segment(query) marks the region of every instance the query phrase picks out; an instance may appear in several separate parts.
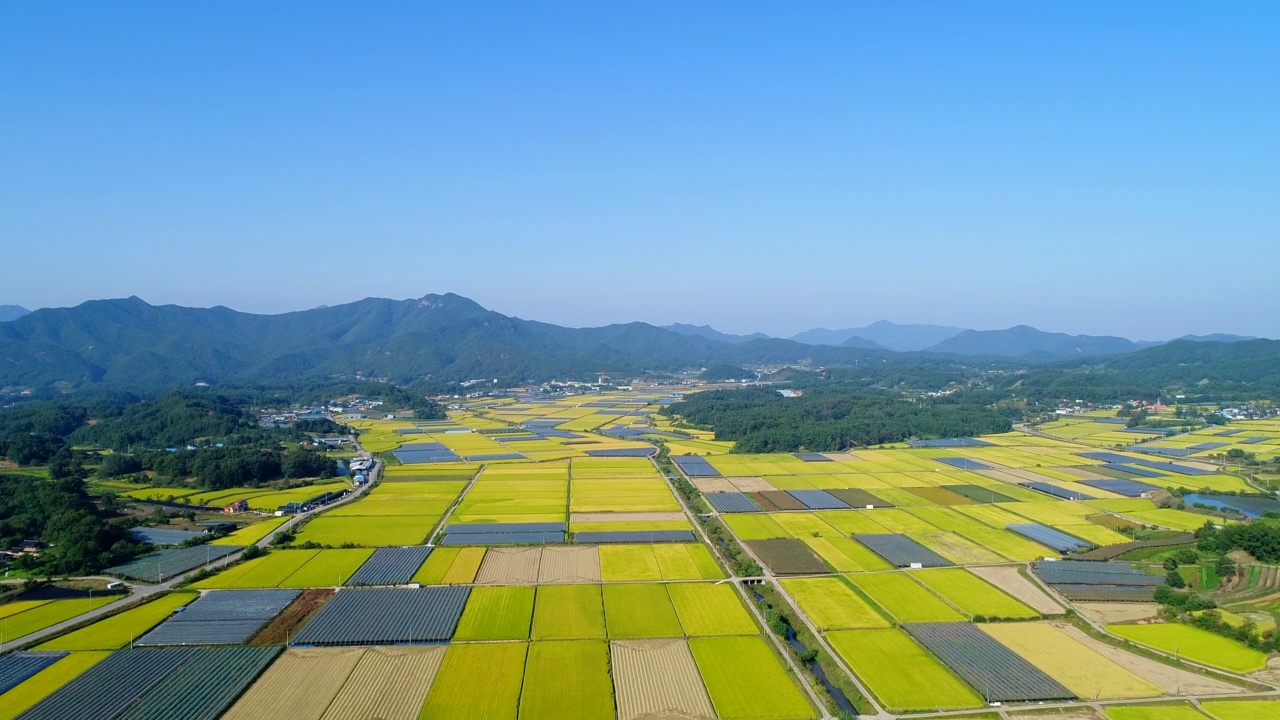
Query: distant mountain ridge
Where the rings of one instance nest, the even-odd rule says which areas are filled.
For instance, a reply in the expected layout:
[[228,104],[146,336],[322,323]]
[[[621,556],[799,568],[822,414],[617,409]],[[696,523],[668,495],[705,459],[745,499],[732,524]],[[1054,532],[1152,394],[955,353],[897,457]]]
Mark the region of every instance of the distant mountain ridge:
[[823,328],[816,328],[793,335],[790,340],[807,344],[866,347],[866,343],[900,352],[922,351],[962,332],[964,328],[924,324],[897,324],[889,321],[881,320],[864,327],[830,330]]
[[1078,357],[1115,355],[1134,352],[1143,348],[1135,342],[1121,337],[1107,336],[1072,335],[1047,332],[1025,325],[1020,325],[1008,329],[984,331],[966,330],[929,348],[930,352],[945,353],[968,356],[1001,356],[1036,361],[1064,359]]
[[141,389],[187,385],[196,382],[269,382],[310,377],[360,376],[406,383],[423,379],[450,381],[478,378],[498,378],[514,382],[592,377],[599,372],[634,374],[727,364],[851,364],[873,352],[851,348],[820,348],[778,339],[760,339],[730,343],[679,333],[638,322],[593,328],[569,328],[502,315],[451,293],[406,300],[371,298],[343,305],[275,315],[256,315],[219,307],[153,306],[136,297],[87,302],[72,308],[46,308],[0,325],[0,387],[75,387],[96,382]]
[[685,335],[696,336],[727,343],[738,343],[770,338],[770,336],[758,332],[747,335],[738,335],[720,332],[708,325],[697,326],[683,323],[668,324],[661,328]]
[[25,308],[17,305],[0,305],[0,322],[5,322],[13,320],[29,314],[32,312]]

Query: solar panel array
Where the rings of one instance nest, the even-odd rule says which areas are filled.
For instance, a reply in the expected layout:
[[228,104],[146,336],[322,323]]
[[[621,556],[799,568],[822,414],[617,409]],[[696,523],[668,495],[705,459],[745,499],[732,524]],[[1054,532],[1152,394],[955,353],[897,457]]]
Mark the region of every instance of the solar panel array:
[[752,512],[758,512],[762,509],[746,495],[740,492],[714,492],[706,494],[707,499],[717,511],[727,513]]
[[1228,447],[1231,443],[1217,442],[1205,442],[1190,447],[1189,449],[1195,452],[1200,452],[1209,451],[1223,447]]
[[786,492],[801,502],[807,507],[812,510],[849,509],[849,505],[826,491],[820,490],[792,490]]
[[1056,497],[1068,500],[1085,500],[1094,499],[1092,496],[1073,489],[1066,488],[1044,482],[1035,481],[1033,482],[1021,483],[1022,486]]
[[832,459],[821,453],[793,453],[793,456],[805,462],[833,462]]
[[154,545],[179,545],[191,539],[201,537],[204,533],[164,528],[147,527],[143,526],[131,528],[129,532],[137,540]]
[[595,457],[647,457],[651,456],[657,452],[657,447],[645,447],[643,448],[624,448],[602,449],[593,449],[585,451],[588,456]]
[[1104,463],[1101,467],[1106,469],[1113,470],[1140,477],[1151,478],[1165,477],[1163,475],[1150,469],[1139,466],[1114,463]]
[[526,456],[517,452],[510,452],[506,453],[493,453],[469,455],[463,457],[467,462],[484,462],[504,460],[516,460],[525,459]]
[[1244,428],[1231,428],[1233,429],[1228,429],[1215,433],[1216,436],[1230,436],[1240,434],[1246,431]]
[[934,460],[956,468],[967,470],[986,470],[993,469],[993,466],[986,463],[968,458],[960,457],[941,457],[939,458],[933,458]]
[[1098,489],[1130,497],[1140,497],[1144,494],[1159,489],[1154,486],[1128,479],[1107,479],[1105,480],[1081,480],[1080,483]]
[[621,543],[689,542],[696,542],[693,531],[683,530],[667,530],[665,531],[594,531],[575,533],[574,540],[578,543],[602,544]]
[[153,583],[158,583],[205,564],[242,550],[241,546],[204,544],[185,548],[162,550],[141,556],[128,563],[107,569],[107,574]]
[[711,465],[705,458],[698,456],[674,456],[670,458],[687,476],[694,477],[720,477],[723,475]]
[[1007,524],[1006,529],[1040,543],[1061,553],[1071,552],[1090,547],[1090,543],[1052,528],[1036,523]]
[[1000,702],[1069,699],[1076,697],[1070,690],[972,624],[961,622],[913,623],[904,625],[904,629],[960,676],[990,702]]
[[216,590],[207,592],[184,609],[176,613],[137,641],[137,646],[186,645],[226,645],[244,643],[296,598],[302,591],[293,589],[269,589],[265,590]]
[[38,673],[67,655],[65,651],[16,651],[0,658],[0,695]]
[[954,565],[950,561],[905,535],[885,533],[883,534],[856,534],[852,537],[896,567],[907,567],[918,564],[924,567],[941,567]]
[[1153,587],[1164,582],[1162,577],[1150,575],[1126,563],[1100,562],[1076,562],[1059,561],[1055,562],[1038,562],[1034,564],[1035,572],[1049,584],[1095,585]]
[[1240,444],[1256,444],[1264,442],[1270,438],[1264,437],[1251,437],[1240,441]]
[[451,638],[470,593],[470,587],[431,586],[420,588],[341,588],[336,594],[295,637],[294,645],[353,645],[444,642]]
[[1137,465],[1178,474],[1193,475],[1204,475],[1211,474],[1213,472],[1192,467],[1179,465],[1172,463],[1132,457],[1110,452],[1087,452],[1078,454],[1083,457],[1106,463],[1115,463]]
[[195,652],[195,648],[131,648],[116,651],[20,715],[18,720],[67,720],[71,718],[114,718],[119,716],[138,698],[142,696]]
[[473,545],[507,545],[530,544],[563,543],[566,539],[567,525],[561,522],[534,522],[532,523],[453,523],[444,528],[445,537],[440,544],[448,546]]
[[495,441],[501,443],[514,443],[534,441],[540,441],[544,439],[542,436],[535,434],[530,434],[526,435],[520,435],[500,436],[492,438]]
[[411,464],[461,461],[460,457],[445,445],[438,442],[425,442],[421,443],[408,443],[393,451],[393,455],[404,464]]
[[377,549],[348,580],[346,584],[354,586],[398,585],[410,582],[418,569],[428,557],[433,548],[422,546],[410,547],[386,547]]
[[851,507],[862,508],[869,506],[876,508],[885,508],[894,507],[894,504],[886,501],[863,489],[850,488],[828,490],[829,493],[843,501]]

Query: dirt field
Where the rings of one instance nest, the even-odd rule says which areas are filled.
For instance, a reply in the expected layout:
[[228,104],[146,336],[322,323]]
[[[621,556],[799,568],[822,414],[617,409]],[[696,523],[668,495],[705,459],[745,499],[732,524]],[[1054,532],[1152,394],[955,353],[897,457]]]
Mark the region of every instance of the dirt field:
[[776,490],[776,488],[762,477],[756,476],[725,477],[735,488],[742,492],[759,492]]
[[1253,678],[1261,682],[1276,684],[1280,684],[1280,657],[1273,657],[1268,660],[1266,668],[1250,675]]
[[538,574],[538,582],[543,584],[562,583],[597,583],[601,581],[600,562],[598,548],[593,546],[577,547],[548,547],[543,548]]
[[1187,695],[1218,694],[1242,692],[1244,688],[1169,666],[1134,654],[1095,639],[1078,629],[1066,623],[1054,623],[1065,633],[1133,673],[1158,686],[1168,695],[1182,694]]
[[571,523],[577,523],[640,522],[657,522],[680,521],[686,520],[684,513],[679,511],[672,511],[668,512],[601,512],[575,513],[571,515]]
[[1073,604],[1079,613],[1084,617],[1095,622],[1103,624],[1122,623],[1151,618],[1157,615],[1159,607],[1156,603],[1091,603],[1085,602]]
[[771,490],[760,492],[760,495],[769,503],[780,510],[806,510],[807,506],[784,491]]
[[490,548],[486,554],[475,579],[475,584],[533,584],[537,582],[540,562],[541,548]]
[[322,605],[330,599],[336,591],[332,589],[310,589],[304,591],[263,629],[253,639],[249,644],[257,646],[276,645],[285,644],[287,639],[291,635],[319,610]]
[[426,646],[373,647],[368,649],[323,716],[323,720],[365,720],[372,717],[381,720],[417,720],[446,650],[445,645]]
[[676,639],[616,641],[612,643],[612,669],[619,720],[638,720],[646,718],[714,719],[715,714],[686,641]]
[[263,718],[280,717],[285,709],[290,720],[319,720],[366,650],[362,648],[309,648],[288,650],[250,687],[222,718],[226,720],[259,720]]
[[724,492],[738,492],[734,486],[728,479],[721,477],[695,477],[690,480],[694,486],[703,493]]
[[1013,566],[968,567],[973,573],[993,584],[1040,613],[1047,615],[1058,615],[1064,612],[1062,607],[1030,581],[1019,574],[1017,568]]

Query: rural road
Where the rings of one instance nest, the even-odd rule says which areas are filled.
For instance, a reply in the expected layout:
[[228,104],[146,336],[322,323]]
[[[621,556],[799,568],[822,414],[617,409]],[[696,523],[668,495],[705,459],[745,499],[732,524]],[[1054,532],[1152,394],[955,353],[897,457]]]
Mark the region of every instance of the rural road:
[[[190,576],[201,571],[200,566],[158,584],[130,584],[131,593],[119,599],[95,608],[85,613],[26,635],[12,639],[5,637],[0,647],[0,654],[27,646],[89,622],[142,603],[149,598],[169,591],[186,580]],[[256,543],[257,547],[268,548],[277,536],[295,528],[313,515],[356,500],[361,497],[374,485],[382,469],[382,464],[375,459],[374,464],[368,475],[368,481],[346,497],[334,503],[294,516]],[[228,564],[238,559],[242,553],[237,552],[218,559],[215,563]],[[371,455],[357,445],[357,450],[362,457],[373,459]]]

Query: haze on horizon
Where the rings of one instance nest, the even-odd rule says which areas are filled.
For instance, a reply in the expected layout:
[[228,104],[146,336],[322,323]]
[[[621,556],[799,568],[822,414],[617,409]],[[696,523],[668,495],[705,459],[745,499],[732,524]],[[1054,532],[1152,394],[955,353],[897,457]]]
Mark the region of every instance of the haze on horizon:
[[1280,267],[1280,48],[1280,5],[1092,2],[1058,6],[999,3],[833,4],[781,13],[766,4],[690,7],[681,4],[457,7],[220,4],[213,7],[15,5],[0,26],[0,87],[11,110],[0,122],[0,255],[8,266],[0,304],[64,306],[95,298],[137,295],[150,302],[281,312],[375,296],[403,298],[453,291],[507,315],[577,326],[629,321],[706,323],[726,332],[787,336],[810,327],[843,328],[883,320],[994,329],[1025,323],[1049,331],[1154,339],[1217,332],[1280,337],[1274,268]]

